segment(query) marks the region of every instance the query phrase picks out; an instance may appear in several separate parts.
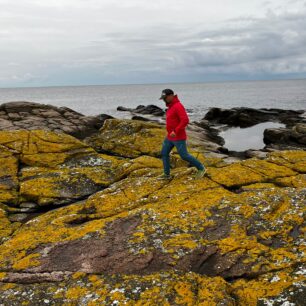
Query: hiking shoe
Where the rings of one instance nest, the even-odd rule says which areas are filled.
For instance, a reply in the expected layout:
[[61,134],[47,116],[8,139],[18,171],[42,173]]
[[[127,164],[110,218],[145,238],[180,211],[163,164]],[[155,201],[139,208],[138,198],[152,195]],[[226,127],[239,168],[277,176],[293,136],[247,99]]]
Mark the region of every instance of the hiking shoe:
[[198,179],[204,177],[205,174],[207,170],[205,167],[203,170],[198,170],[194,177],[194,178]]
[[156,178],[159,180],[169,180],[173,178],[173,176],[171,175],[161,174],[163,175],[160,175]]

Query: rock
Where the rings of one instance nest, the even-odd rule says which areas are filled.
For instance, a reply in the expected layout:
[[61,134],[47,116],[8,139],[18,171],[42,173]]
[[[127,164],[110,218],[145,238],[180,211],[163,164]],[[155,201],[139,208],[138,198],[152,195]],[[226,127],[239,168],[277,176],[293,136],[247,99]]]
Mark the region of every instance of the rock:
[[29,216],[25,213],[21,213],[17,214],[12,214],[9,216],[9,220],[12,222],[21,222],[27,219],[28,217]]
[[306,124],[300,123],[296,124],[292,129],[294,129],[292,130],[298,133],[304,134],[305,136],[306,132]]
[[267,155],[267,152],[262,151],[258,150],[254,150],[250,149],[245,151],[245,156],[247,157],[251,157],[249,158],[255,157],[259,159],[265,159]]
[[117,111],[130,111],[133,109],[125,107],[121,106],[118,106],[117,109]]
[[99,134],[91,136],[84,141],[99,152],[114,155],[131,158],[137,157],[141,155],[160,156],[161,146],[166,134],[164,127],[156,123],[149,123],[136,120],[128,120],[110,119],[105,121],[104,126],[100,129]]
[[0,210],[0,245],[12,235],[17,228],[18,230],[18,228],[20,224],[18,223],[11,223],[11,221],[10,221],[7,213],[1,207]]
[[85,116],[66,107],[55,107],[55,106],[29,102],[11,102],[0,105],[0,130],[17,130],[21,129],[30,130],[41,129],[60,132],[64,132],[77,138],[82,139],[97,132],[102,125],[105,119],[112,118],[111,116],[102,114],[98,116]]
[[[161,158],[161,153],[162,143],[166,135],[165,126],[157,123],[126,119],[111,119],[105,121],[105,123],[98,134],[89,137],[84,140],[88,145],[92,147],[97,151],[101,153],[127,158],[135,158],[144,155]],[[219,146],[207,141],[203,137],[202,129],[200,132],[196,131],[189,131],[190,139],[188,142],[189,152],[204,162],[204,152],[212,148],[218,151]],[[182,160],[177,153],[176,149],[174,147],[170,157],[172,167],[187,165],[189,164]]]
[[288,177],[278,178],[275,180],[275,184],[282,187],[290,187],[299,188],[303,188],[305,183],[306,178],[306,174],[302,174],[292,177]]
[[165,113],[165,111],[161,108],[155,105],[149,105],[145,106],[143,105],[139,105],[134,109],[121,106],[117,107],[117,110],[120,111],[128,111],[134,113],[144,114],[148,114],[156,116],[163,116]]
[[289,150],[291,151],[277,151],[269,153],[267,157],[267,161],[279,165],[284,166],[293,170],[294,171],[301,173],[305,173],[306,171],[306,166],[305,151],[293,150]]
[[211,127],[207,120],[202,120],[198,122],[195,122],[195,124],[203,129],[203,136],[209,141],[213,142],[222,146],[225,142],[223,138],[222,137],[217,134],[219,134],[219,130],[215,128]]
[[270,121],[278,121],[291,126],[296,123],[304,121],[305,123],[305,119],[301,115],[306,111],[302,110],[288,110],[278,109],[270,108],[272,109],[263,108],[257,109],[245,107],[237,107],[229,109],[225,109],[213,107],[205,115],[204,119],[209,121],[209,122],[221,124],[226,124],[230,126],[249,127],[259,123]]
[[34,212],[39,209],[39,205],[37,203],[29,202],[24,202],[19,205],[21,213],[22,212],[28,212],[26,213]]
[[150,119],[140,116],[134,116],[130,119],[134,120],[145,121],[149,122],[147,121],[152,121]]
[[13,124],[11,123],[12,122],[6,119],[0,118],[0,129],[7,129],[13,126]]
[[[2,294],[0,298],[1,303],[9,300],[13,305],[30,297],[32,305],[45,305],[52,304],[55,300],[60,305],[67,303],[74,305],[104,305],[118,305],[126,303],[130,303],[130,305],[144,304],[151,305],[204,305],[208,303],[211,305],[223,305],[234,306],[235,302],[230,293],[230,287],[225,281],[218,277],[214,278],[208,278],[200,276],[195,273],[185,273],[167,272],[150,277],[142,276],[123,276],[109,277],[96,274],[87,275],[83,273],[74,273],[72,277],[65,281],[66,275],[57,271],[57,275],[48,273],[40,274],[35,274],[37,284],[16,284],[12,290],[5,285],[0,286]],[[6,279],[20,280],[24,283],[30,278],[25,275],[16,276],[18,275],[7,274]],[[65,284],[65,288],[58,288],[58,283],[60,280]]]
[[264,140],[265,144],[269,146],[274,145],[274,147],[278,147],[279,149],[288,148],[288,146],[294,146],[304,148],[306,149],[306,124],[302,123],[298,123],[291,128],[282,128],[266,129],[264,132]]
[[283,128],[268,128],[270,129],[265,129],[264,134],[264,141],[266,144],[278,142],[283,142],[288,140],[289,129]]
[[241,161],[242,160],[236,157],[226,157],[228,158],[224,158],[223,161],[225,164],[231,164],[236,163]]
[[16,204],[18,201],[18,190],[19,186],[18,175],[18,160],[11,151],[6,148],[0,148],[0,202],[4,203],[9,202],[12,204]]
[[59,117],[60,115],[61,114],[53,109],[48,109],[50,110],[41,111],[40,114],[41,115],[44,117],[49,118]]
[[[225,109],[213,107],[209,110],[201,121],[196,123],[210,133],[208,133],[212,141],[220,145],[224,145],[224,139],[219,136],[219,132],[225,128],[220,126],[220,124],[225,124],[229,126],[249,127],[260,123],[269,121],[280,122],[286,125],[286,127],[278,128],[271,128],[264,131],[263,139],[266,146],[263,148],[267,151],[272,150],[294,150],[305,149],[306,145],[306,137],[305,132],[306,120],[303,110],[264,109],[266,108],[256,109],[245,107],[238,107],[229,109]],[[217,150],[235,156],[235,152],[230,152],[225,148],[222,147]],[[244,153],[245,157],[253,156],[251,150],[246,150]],[[213,128],[210,124],[219,125],[217,129]]]
[[[26,131],[0,131],[0,157],[3,161],[0,165],[0,202],[6,203],[17,206],[24,207],[23,202],[31,202],[39,205],[64,204],[91,194],[107,186],[117,179],[115,169],[114,159],[110,159],[102,155],[97,154],[93,149],[71,136],[62,133],[58,134],[48,131],[39,130],[37,131]],[[18,169],[20,164],[22,164],[21,169]]]
[[20,305],[28,303],[34,305],[93,305],[97,304],[116,305],[246,305],[255,306],[280,300],[284,303],[301,303],[305,294],[300,290],[305,277],[303,270],[305,259],[304,215],[306,192],[306,150],[288,150],[262,153],[250,152],[251,159],[242,160],[215,152],[206,152],[208,142],[202,143],[203,135],[201,127],[191,126],[189,135],[190,151],[207,166],[207,176],[197,180],[192,177],[192,170],[173,152],[171,156],[173,178],[166,182],[156,178],[163,171],[160,155],[161,143],[165,136],[164,126],[156,123],[133,120],[106,119],[99,133],[81,141],[67,134],[41,130],[0,131],[0,305]]
[[[306,180],[301,188],[268,187],[264,189],[251,189],[235,194],[209,178],[193,181],[183,167],[173,171],[175,177],[166,185],[154,176],[132,176],[115,183],[108,188],[98,192],[77,205],[70,205],[47,213],[21,226],[16,234],[0,245],[0,265],[6,272],[2,275],[1,302],[9,299],[22,301],[28,298],[31,292],[37,292],[30,297],[35,303],[47,298],[50,302],[65,300],[74,303],[89,303],[98,291],[103,289],[102,301],[150,302],[163,303],[165,295],[170,302],[172,295],[167,295],[169,285],[175,291],[175,304],[188,293],[191,305],[201,300],[236,305],[255,305],[261,300],[287,294],[285,290],[294,289],[303,278],[299,271],[304,257],[302,250],[303,233],[301,229],[303,222],[301,215],[304,205]],[[283,177],[295,177],[296,173],[287,167],[263,160],[249,159],[240,166],[259,174],[257,181],[263,183]],[[306,152],[282,152],[286,160],[293,162],[298,154],[306,161]],[[220,168],[224,174],[233,174],[232,165]],[[48,294],[54,286],[62,289],[56,296]],[[6,282],[17,283],[12,290],[4,286]],[[248,186],[249,180],[242,179],[239,184]],[[145,158],[142,165],[153,163]],[[53,273],[67,273],[54,278]],[[299,293],[294,297],[299,300]]]
[[208,175],[216,182],[230,188],[256,183],[275,178],[275,177],[290,176],[296,175],[297,173],[285,167],[264,161],[258,160],[249,159],[241,162],[232,164],[226,167],[218,168],[212,168],[208,169]]

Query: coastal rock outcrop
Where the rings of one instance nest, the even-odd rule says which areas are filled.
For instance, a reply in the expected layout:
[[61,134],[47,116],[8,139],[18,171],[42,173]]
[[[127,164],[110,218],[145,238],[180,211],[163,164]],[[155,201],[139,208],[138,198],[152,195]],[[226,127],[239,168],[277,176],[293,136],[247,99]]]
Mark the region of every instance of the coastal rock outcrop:
[[[260,123],[271,121],[281,123],[285,125],[284,127],[270,128],[264,130],[263,137],[263,141],[265,145],[264,150],[283,150],[306,149],[306,119],[304,110],[265,109],[267,108],[258,109],[243,107],[238,107],[229,109],[225,109],[213,107],[209,110],[201,121],[197,123],[199,126],[203,126],[205,130],[210,130],[211,140],[221,145],[225,143],[223,138],[218,135],[219,134],[220,124],[226,125],[229,127],[238,127],[245,128],[253,126]],[[249,152],[245,152],[245,156],[248,157]],[[215,127],[211,126],[212,123]]]
[[117,109],[119,111],[128,111],[132,113],[147,115],[162,116],[165,114],[165,111],[161,108],[155,105],[140,105],[135,108],[127,108],[122,106],[118,106]]
[[[19,227],[17,231],[7,237],[0,247],[1,289],[3,293],[0,299],[17,303],[29,298],[41,302],[45,299],[58,302],[91,304],[93,298],[96,303],[104,301],[126,303],[154,303],[158,301],[172,305],[196,305],[197,301],[207,301],[213,304],[221,301],[237,305],[255,305],[259,302],[284,296],[292,302],[300,298],[304,278],[302,271],[305,258],[303,243],[304,232],[303,228],[306,193],[305,165],[306,153],[301,151],[291,152],[284,151],[280,154],[270,153],[267,161],[253,159],[247,164],[240,164],[236,171],[245,171],[248,178],[244,178],[231,182],[234,170],[231,165],[219,168],[208,167],[209,176],[200,180],[193,180],[185,166],[174,170],[174,178],[166,184],[156,179],[157,171],[146,167],[135,169],[127,177],[92,195],[87,200],[48,212]],[[165,276],[169,281],[166,286],[159,287]],[[299,187],[291,185],[294,180],[300,181]],[[238,194],[230,187],[243,188]],[[57,295],[51,290],[57,286]],[[49,281],[44,286],[42,281]]]
[[245,127],[249,127],[259,123],[270,121],[275,121],[283,123],[290,126],[302,121],[306,122],[306,118],[302,116],[305,111],[303,110],[288,110],[272,108],[268,109],[264,108],[259,109],[246,107],[236,107],[229,109],[225,109],[212,106],[203,118],[213,123],[217,123],[226,124],[230,126]]
[[[157,179],[163,168],[160,156],[161,143],[165,135],[163,126],[156,123],[132,120],[106,119],[100,131],[82,141],[68,134],[42,130],[0,131],[0,304],[9,305],[209,305],[278,305],[282,303],[301,305],[305,297],[305,260],[306,150],[289,150],[269,152],[263,156],[229,162],[227,155],[208,151],[200,145],[196,132],[190,133],[190,152],[197,155],[207,168],[207,175],[201,179],[193,179],[193,170],[173,152],[171,158],[173,179],[166,181]],[[24,218],[13,217],[24,213],[28,216]]]
[[31,130],[35,130],[40,129],[66,133],[81,139],[86,137],[98,131],[98,129],[102,126],[105,119],[111,118],[111,116],[102,114],[98,116],[85,116],[67,107],[57,107],[49,105],[31,102],[25,102],[22,101],[18,102],[9,102],[0,105],[0,130],[18,130],[22,129]]
[[142,155],[159,156],[161,149],[161,144],[166,135],[164,128],[162,125],[155,123],[151,123],[134,120],[129,120],[112,119],[104,121],[105,123],[98,133],[86,139],[86,143],[92,147],[98,152],[130,158],[134,158]]
[[53,206],[71,203],[84,198],[106,187],[124,175],[123,170],[117,169],[119,162],[114,158],[97,153],[91,148],[70,135],[41,130],[33,130],[29,131],[21,130],[19,131],[0,131],[0,202],[10,214],[9,219],[20,221],[30,218],[37,213]]
[[306,123],[298,123],[291,128],[280,128],[266,129],[264,132],[264,142],[271,147],[278,149],[283,148],[283,149],[295,147],[301,147],[306,149]]

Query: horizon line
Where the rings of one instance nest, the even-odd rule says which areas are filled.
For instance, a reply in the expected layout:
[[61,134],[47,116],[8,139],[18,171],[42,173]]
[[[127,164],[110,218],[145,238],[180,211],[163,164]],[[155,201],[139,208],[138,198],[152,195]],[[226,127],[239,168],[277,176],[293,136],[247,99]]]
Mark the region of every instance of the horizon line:
[[291,78],[261,79],[246,79],[228,80],[220,81],[222,80],[202,81],[197,81],[187,82],[189,81],[181,82],[165,82],[157,83],[159,82],[147,83],[124,83],[102,84],[93,84],[71,85],[57,85],[35,86],[26,86],[0,87],[0,91],[2,89],[15,89],[38,88],[43,88],[66,87],[83,87],[110,86],[130,86],[149,85],[178,84],[194,84],[217,83],[225,83],[248,82],[258,82],[265,81],[263,82],[276,81],[291,81],[306,80],[306,77],[302,78],[298,77],[300,78]]

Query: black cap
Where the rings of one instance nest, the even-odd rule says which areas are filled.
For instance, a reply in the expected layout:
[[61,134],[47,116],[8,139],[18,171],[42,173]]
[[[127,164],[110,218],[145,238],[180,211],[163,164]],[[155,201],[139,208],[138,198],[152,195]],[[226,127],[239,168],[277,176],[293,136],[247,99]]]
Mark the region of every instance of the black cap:
[[164,89],[162,92],[162,94],[160,98],[158,99],[163,99],[167,96],[170,95],[174,95],[174,94],[173,90],[169,89]]

